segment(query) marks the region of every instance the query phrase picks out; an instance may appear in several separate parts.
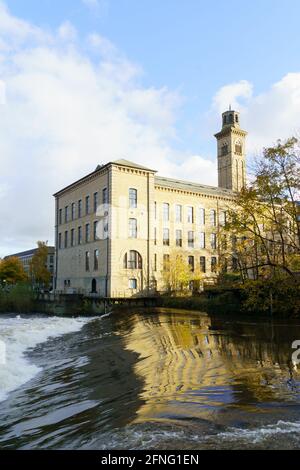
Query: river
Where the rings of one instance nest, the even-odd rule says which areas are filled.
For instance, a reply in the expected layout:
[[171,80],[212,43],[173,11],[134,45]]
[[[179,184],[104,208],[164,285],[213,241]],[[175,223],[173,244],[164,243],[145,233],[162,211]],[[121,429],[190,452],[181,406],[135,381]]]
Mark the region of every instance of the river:
[[40,316],[33,317],[10,315],[0,317],[0,340],[6,344],[6,362],[0,365],[0,449],[294,449],[300,447],[300,367],[292,363],[292,342],[300,338],[300,322],[240,319],[202,313],[165,309],[156,311],[116,313],[98,318],[59,318]]

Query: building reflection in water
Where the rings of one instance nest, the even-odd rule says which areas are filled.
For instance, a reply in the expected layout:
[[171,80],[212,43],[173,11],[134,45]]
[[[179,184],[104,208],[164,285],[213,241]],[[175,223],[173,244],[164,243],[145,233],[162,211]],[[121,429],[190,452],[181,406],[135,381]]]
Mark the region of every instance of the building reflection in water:
[[131,332],[124,337],[125,348],[138,354],[139,359],[134,368],[136,375],[143,380],[144,386],[140,396],[144,403],[138,410],[137,421],[197,418],[209,419],[229,409],[231,413],[239,411],[255,412],[263,404],[275,402],[292,402],[298,400],[298,383],[299,375],[291,363],[291,344],[293,340],[290,326],[285,331],[284,326],[260,323],[221,321],[207,315],[187,312],[176,314],[163,311],[155,315],[135,315]]

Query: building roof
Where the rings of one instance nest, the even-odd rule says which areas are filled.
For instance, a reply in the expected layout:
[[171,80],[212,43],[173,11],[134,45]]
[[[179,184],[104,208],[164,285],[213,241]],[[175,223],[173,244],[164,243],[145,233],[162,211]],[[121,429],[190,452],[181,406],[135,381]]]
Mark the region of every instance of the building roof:
[[118,165],[127,167],[132,168],[139,169],[150,172],[155,173],[156,173],[156,171],[143,166],[125,159],[120,159],[101,165],[99,164],[94,171],[77,180],[69,185],[58,191],[54,194],[54,198],[55,197],[64,192],[72,188],[76,185],[85,181],[90,177],[95,174],[110,166],[111,165]]
[[233,191],[228,189],[211,186],[201,184],[187,181],[157,176],[155,176],[155,185],[167,188],[187,191],[194,192],[201,194],[215,195],[232,197],[235,193]]
[[[19,257],[17,258],[33,256],[36,252],[38,248],[35,248],[33,249],[22,252],[17,253],[6,256],[5,259],[13,257]],[[48,246],[48,253],[53,254],[54,254],[55,250],[56,249],[52,246]]]

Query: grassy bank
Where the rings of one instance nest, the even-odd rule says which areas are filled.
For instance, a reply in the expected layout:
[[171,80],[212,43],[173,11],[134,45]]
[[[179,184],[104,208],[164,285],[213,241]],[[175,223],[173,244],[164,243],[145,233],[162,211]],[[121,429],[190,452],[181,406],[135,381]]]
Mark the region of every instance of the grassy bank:
[[18,313],[29,313],[34,312],[35,306],[35,298],[33,290],[31,286],[27,284],[19,284],[8,288],[0,288],[0,313],[11,313],[9,312]]

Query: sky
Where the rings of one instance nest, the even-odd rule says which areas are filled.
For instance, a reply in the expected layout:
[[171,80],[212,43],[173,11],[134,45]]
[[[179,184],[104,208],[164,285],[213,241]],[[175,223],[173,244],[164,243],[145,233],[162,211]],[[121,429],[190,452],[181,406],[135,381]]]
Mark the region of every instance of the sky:
[[34,247],[38,239],[54,243],[54,202],[52,193],[95,169],[98,164],[123,158],[153,167],[162,175],[215,185],[217,181],[215,133],[221,128],[221,113],[230,106],[241,112],[241,126],[248,131],[247,152],[249,161],[265,147],[299,132],[300,122],[300,37],[299,28],[300,0],[254,0],[247,2],[231,0],[74,0],[0,0],[0,257]]

